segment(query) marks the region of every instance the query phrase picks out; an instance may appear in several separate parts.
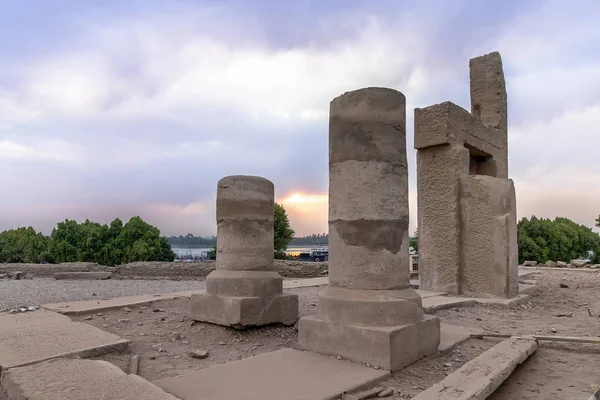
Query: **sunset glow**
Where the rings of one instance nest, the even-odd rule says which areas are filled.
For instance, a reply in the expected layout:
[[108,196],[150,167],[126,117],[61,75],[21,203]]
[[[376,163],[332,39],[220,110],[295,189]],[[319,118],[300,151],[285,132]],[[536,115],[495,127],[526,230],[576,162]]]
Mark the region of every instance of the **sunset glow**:
[[328,201],[328,194],[310,194],[294,193],[281,200],[281,203],[285,205],[297,205],[320,204],[326,204]]
[[297,235],[301,236],[317,232],[327,232],[328,194],[308,194],[295,192],[277,201],[285,207],[290,219],[290,221]]

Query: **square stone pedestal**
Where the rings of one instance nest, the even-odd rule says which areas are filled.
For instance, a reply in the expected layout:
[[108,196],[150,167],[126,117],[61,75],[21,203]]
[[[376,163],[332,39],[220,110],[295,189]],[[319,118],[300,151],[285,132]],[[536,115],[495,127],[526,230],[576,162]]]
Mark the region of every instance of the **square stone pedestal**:
[[234,297],[202,293],[191,295],[191,316],[193,320],[240,328],[278,323],[292,325],[298,320],[298,295],[286,294],[276,295],[269,299],[258,297]]
[[436,352],[440,341],[440,320],[436,317],[423,315],[423,320],[411,324],[391,326],[366,326],[342,324],[338,322],[330,321],[314,316],[308,316],[300,319],[298,330],[299,334],[299,345],[303,349],[334,356],[338,355],[355,362],[366,363],[392,371],[398,370]]

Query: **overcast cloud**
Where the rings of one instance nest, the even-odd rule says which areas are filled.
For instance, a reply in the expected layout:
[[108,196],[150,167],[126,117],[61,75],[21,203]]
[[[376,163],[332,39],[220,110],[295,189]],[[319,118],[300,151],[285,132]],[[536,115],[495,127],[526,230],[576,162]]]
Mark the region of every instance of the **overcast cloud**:
[[214,202],[217,180],[229,174],[261,175],[275,182],[277,199],[285,202],[298,235],[327,231],[328,101],[344,92],[367,86],[384,86],[398,89],[407,96],[407,140],[410,180],[411,232],[416,223],[416,176],[412,109],[449,100],[469,109],[468,58],[498,50],[502,54],[509,95],[509,176],[515,181],[519,216],[568,217],[591,227],[600,210],[600,25],[600,3],[596,0],[561,1],[486,1],[288,0],[165,1],[142,0],[25,0],[0,3],[0,230],[29,225],[48,234],[56,222],[68,218],[104,221],[138,215],[159,227],[164,234],[215,234]]

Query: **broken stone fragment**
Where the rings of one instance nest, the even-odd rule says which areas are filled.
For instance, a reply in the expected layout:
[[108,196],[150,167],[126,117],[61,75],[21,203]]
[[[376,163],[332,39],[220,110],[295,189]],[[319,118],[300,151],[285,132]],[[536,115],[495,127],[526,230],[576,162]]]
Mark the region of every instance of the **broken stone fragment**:
[[377,394],[377,397],[381,398],[388,397],[393,395],[393,390],[388,388],[383,390]]
[[523,266],[536,266],[538,265],[537,261],[524,261]]
[[192,358],[200,359],[204,359],[208,357],[209,355],[208,351],[202,350],[196,350],[188,352],[188,355]]

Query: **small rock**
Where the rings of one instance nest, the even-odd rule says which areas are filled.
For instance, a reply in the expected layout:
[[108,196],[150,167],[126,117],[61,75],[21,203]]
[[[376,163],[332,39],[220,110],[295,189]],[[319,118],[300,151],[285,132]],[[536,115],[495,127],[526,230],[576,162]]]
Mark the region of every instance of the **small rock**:
[[131,320],[127,319],[118,319],[117,322],[120,323],[128,322]]
[[161,308],[155,308],[154,307],[153,312],[165,312],[165,310]]
[[124,307],[122,310],[125,312],[131,312],[131,309],[128,307]]
[[562,313],[564,314],[560,314],[554,315],[557,317],[572,317],[573,315],[573,313]]
[[99,316],[103,316],[104,314],[100,312],[99,312],[95,315]]
[[13,277],[14,280],[19,280],[23,277],[23,273],[21,272],[14,272]]
[[92,293],[92,296],[97,296],[97,294],[96,293]]
[[143,323],[140,322],[139,324],[138,322],[138,326],[143,326]]
[[138,309],[138,313],[141,313],[139,314],[143,313],[143,310],[140,309],[139,311]]
[[381,398],[386,397],[392,396],[394,394],[393,390],[388,388],[383,390],[377,394],[377,397]]
[[162,317],[161,316],[160,321],[164,322],[168,319],[166,317]]
[[523,266],[537,266],[537,261],[524,261]]
[[444,363],[444,366],[448,368],[452,367],[453,365],[453,364],[449,362],[445,362],[447,363]]
[[180,343],[185,344],[189,344],[190,342],[186,340],[184,340]]
[[166,350],[162,348],[159,348],[158,351],[159,353],[166,352]]
[[149,356],[149,359],[154,360],[156,359],[156,356],[152,355],[153,356]]
[[93,318],[92,316],[88,316],[83,319],[87,321],[94,319]]
[[557,330],[554,328],[552,328],[551,331],[553,333],[557,333]]
[[560,288],[569,288],[569,285],[564,283],[561,283],[559,284]]
[[175,337],[175,340],[181,340],[182,338],[182,337],[181,333],[177,333]]
[[227,344],[226,343],[222,341],[218,343],[220,344],[219,345],[223,346]]
[[339,355],[335,358],[337,358],[337,360],[342,360],[343,358],[343,357]]
[[478,317],[475,319],[478,321],[482,321],[482,319]]
[[204,359],[208,357],[209,355],[208,351],[202,350],[194,350],[196,351],[192,351],[188,352],[188,355],[192,358],[200,359]]
[[139,336],[145,336],[147,335],[143,332],[139,334],[141,335]]

